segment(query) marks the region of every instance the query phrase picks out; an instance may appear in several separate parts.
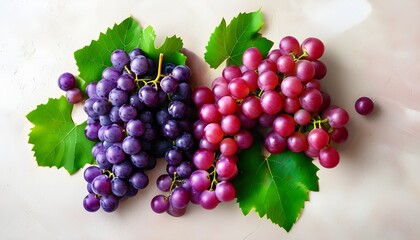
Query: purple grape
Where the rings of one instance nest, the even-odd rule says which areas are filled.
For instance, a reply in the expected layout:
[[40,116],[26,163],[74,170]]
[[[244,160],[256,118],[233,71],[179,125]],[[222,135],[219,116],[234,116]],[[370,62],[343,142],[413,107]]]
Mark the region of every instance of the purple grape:
[[67,72],[62,74],[61,74],[58,79],[58,85],[61,90],[66,91],[67,91],[76,87],[76,80],[73,74]]
[[106,175],[100,174],[102,175],[99,175],[92,180],[92,189],[94,193],[101,195],[107,195],[111,193],[111,181]]
[[145,55],[144,51],[138,48],[136,48],[132,49],[129,53],[129,56],[132,61],[135,57],[136,57],[140,55]]
[[104,140],[108,142],[113,143],[121,141],[123,138],[123,130],[119,125],[115,124],[111,125],[112,126],[107,127],[104,133]]
[[92,146],[91,154],[92,152],[92,156],[96,157],[98,153],[103,152],[107,151],[106,150],[106,148],[104,147],[102,142],[99,142],[95,144],[93,148]]
[[121,71],[113,67],[108,67],[104,69],[102,73],[102,78],[105,79],[111,80],[115,82],[117,81],[117,80],[121,75]]
[[121,106],[119,110],[119,115],[122,121],[124,122],[128,122],[131,120],[135,119],[137,116],[137,111],[133,106],[126,104],[125,104]]
[[122,76],[118,78],[117,83],[117,87],[122,90],[129,92],[133,90],[135,90],[134,89],[136,85],[134,80],[132,76],[128,75],[122,75]]
[[159,110],[158,110],[156,114],[156,120],[158,124],[158,125],[162,126],[165,122],[171,118],[171,117],[166,108],[164,108]]
[[191,75],[191,71],[189,67],[185,65],[178,65],[180,66],[176,66],[172,71],[172,74],[175,79],[179,81],[177,82],[184,82],[190,79]]
[[167,198],[163,195],[156,195],[151,201],[151,208],[154,212],[158,213],[162,213],[166,212],[169,208],[169,202]]
[[178,101],[175,100],[170,103],[168,107],[168,112],[173,118],[178,119],[182,119],[186,117],[188,108],[186,104],[184,102]]
[[93,118],[88,116],[87,120],[86,121],[87,124],[91,124],[92,123],[98,122],[98,117]]
[[133,165],[134,166],[138,168],[146,168],[148,165],[151,157],[150,157],[148,153],[144,151],[141,151],[136,154],[131,155],[130,160],[131,158],[131,162]]
[[143,86],[139,91],[139,97],[140,101],[144,103],[146,106],[151,107],[155,107],[158,105],[159,99],[157,90],[154,87],[146,85],[147,86]]
[[215,191],[211,190],[205,190],[201,193],[200,198],[200,205],[205,209],[209,209],[207,210],[214,209],[218,205],[220,201],[217,198]]
[[126,154],[133,155],[138,153],[141,149],[141,144],[140,140],[136,138],[131,136],[127,136],[123,141],[122,144],[122,148]]
[[363,115],[367,115],[374,111],[374,104],[372,100],[370,98],[366,97],[360,97],[360,98],[356,100],[355,105],[355,109],[359,114]]
[[96,93],[98,97],[102,98],[107,99],[110,92],[110,91],[116,87],[116,82],[113,81],[108,79],[103,79],[99,81],[96,86]]
[[176,100],[185,102],[190,101],[192,91],[191,88],[188,83],[182,82],[183,83],[179,83],[178,88],[175,93],[171,94],[170,93],[172,101],[174,101]]
[[123,162],[116,164],[114,164],[112,168],[112,172],[113,172],[115,177],[126,179],[128,179],[131,175],[133,171],[133,169],[132,165],[130,161],[123,161]]
[[146,73],[147,73],[149,67],[149,63],[146,57],[142,55],[138,55],[133,59],[132,60],[130,64],[131,71],[132,71],[137,75],[142,75]]
[[124,50],[118,49],[111,53],[111,62],[114,67],[118,70],[122,70],[126,64],[127,65],[130,61],[130,58],[127,53]]
[[99,210],[100,206],[100,199],[96,197],[97,196],[93,193],[90,193],[84,198],[83,203],[83,207],[84,207],[86,211],[91,212],[95,212]]
[[267,151],[268,151],[273,154],[277,154],[283,152],[285,149],[287,144],[286,139],[278,134],[273,130],[267,134],[265,138],[264,145]]
[[92,189],[92,187],[91,183],[87,183],[86,190],[87,188],[88,193],[94,193]]
[[216,184],[215,193],[218,200],[222,202],[227,202],[233,200],[236,196],[236,190],[234,186],[231,182],[225,181],[223,181]]
[[190,200],[190,196],[189,191],[182,187],[178,187],[174,189],[173,189],[169,197],[169,202],[172,207],[180,209],[182,208],[186,208]]
[[99,115],[103,115],[108,114],[111,108],[111,106],[109,102],[107,100],[103,99],[97,99],[93,104],[92,109]]
[[173,178],[175,175],[176,170],[177,172],[177,167],[178,166],[174,165],[167,164],[166,169],[166,171],[169,175],[170,176]]
[[182,178],[188,178],[191,174],[193,170],[193,168],[192,164],[188,161],[183,161],[178,165],[176,170],[179,177]]
[[135,107],[138,112],[142,111],[143,110],[145,106],[144,103],[141,102],[138,94],[136,93],[132,93],[134,94],[130,95],[129,102],[131,106]]
[[162,175],[161,175],[157,178],[156,183],[158,189],[164,192],[168,192],[169,191],[172,184],[172,178],[168,174],[164,174]]
[[194,170],[196,171],[192,172],[189,178],[190,184],[192,189],[196,191],[201,192],[209,188],[211,183],[210,177],[208,172],[204,170]]
[[186,132],[185,131],[182,135],[177,138],[175,142],[176,142],[176,146],[181,149],[187,151],[191,149],[194,145],[195,142],[193,137],[190,133]]
[[106,156],[106,152],[101,152],[97,154],[95,158],[96,162],[98,165],[100,169],[106,170],[110,170],[112,168],[112,164],[108,161]]
[[84,135],[85,133],[86,138],[92,141],[97,141],[99,140],[98,136],[98,132],[101,127],[101,124],[98,122],[93,122],[95,123],[91,123],[87,124],[84,130]]
[[166,93],[173,93],[177,90],[178,86],[178,82],[174,77],[170,76],[165,76],[160,82],[160,86],[162,90]]
[[160,88],[158,91],[158,105],[163,106],[167,105],[169,101],[169,99],[168,94],[163,91]]
[[174,120],[168,120],[162,127],[162,132],[165,137],[169,139],[174,140],[180,135],[181,131],[180,127],[176,121]]
[[66,91],[66,96],[67,102],[72,103],[70,104],[75,104],[81,102],[83,99],[83,95],[80,89],[76,88],[72,88],[72,89]]
[[118,164],[123,162],[125,158],[125,154],[123,150],[118,146],[117,145],[113,145],[109,147],[106,152],[106,158],[110,163],[114,164]]
[[85,91],[87,96],[94,99],[99,98],[96,93],[96,90],[97,82],[90,82],[86,87]]
[[111,181],[111,189],[113,194],[119,197],[122,197],[127,193],[128,189],[128,185],[127,181],[123,179],[118,177],[114,177]]
[[103,126],[108,126],[113,124],[113,122],[111,120],[109,115],[100,115],[99,118],[100,124]]
[[138,189],[134,188],[131,184],[128,184],[128,190],[124,197],[126,198],[133,197],[138,193]]
[[129,181],[132,186],[138,190],[143,189],[148,185],[149,181],[147,175],[142,172],[136,172],[130,177]]
[[172,63],[165,63],[163,66],[162,74],[163,73],[165,75],[170,75],[175,67],[176,67],[176,65]]
[[93,179],[102,174],[102,173],[101,169],[95,166],[90,166],[86,168],[84,172],[84,178],[88,183],[92,183]]
[[202,192],[194,190],[195,189],[191,189],[190,194],[190,202],[194,204],[199,204],[200,202],[200,197]]
[[115,211],[118,207],[119,203],[119,200],[115,195],[111,194],[110,195],[106,195],[101,197],[100,202],[100,204],[102,208],[105,212],[111,212]]
[[121,106],[129,101],[129,97],[126,91],[120,89],[114,88],[109,93],[109,100],[113,106]]
[[139,137],[143,135],[145,131],[145,127],[142,121],[137,119],[133,119],[129,121],[128,122],[126,126],[126,131],[128,134],[129,135],[135,137]]
[[175,147],[173,147],[165,153],[165,158],[169,165],[178,165],[183,159],[183,154],[182,150],[179,149]]
[[123,123],[123,122],[119,115],[119,107],[115,106],[113,107],[112,107],[109,113],[109,119],[112,121],[110,122],[117,123]]
[[94,111],[93,107],[93,103],[94,104],[96,100],[91,98],[87,99],[84,103],[84,110],[86,114],[90,117],[96,119],[94,118],[98,118],[98,114]]
[[169,207],[167,211],[168,214],[174,217],[180,217],[184,215],[185,215],[186,211],[187,211],[187,207],[183,208],[174,208],[173,206],[169,205]]
[[103,141],[103,144],[106,149],[107,149],[112,146],[116,144],[115,143],[111,143],[106,141]]

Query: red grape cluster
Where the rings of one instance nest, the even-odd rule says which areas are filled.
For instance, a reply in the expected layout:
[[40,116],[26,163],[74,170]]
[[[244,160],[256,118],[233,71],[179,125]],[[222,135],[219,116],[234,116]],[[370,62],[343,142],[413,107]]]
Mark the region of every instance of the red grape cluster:
[[211,209],[217,206],[219,202],[228,201],[235,198],[235,189],[230,182],[236,176],[238,169],[236,165],[240,151],[248,148],[252,145],[255,131],[265,134],[264,145],[269,154],[279,154],[287,149],[293,152],[303,152],[308,156],[312,158],[318,157],[320,163],[323,167],[332,168],[339,163],[339,154],[331,142],[342,143],[348,139],[348,132],[345,126],[349,120],[349,115],[344,109],[336,106],[330,106],[331,98],[327,93],[321,90],[320,80],[326,76],[327,69],[324,63],[318,59],[324,54],[324,45],[318,38],[308,38],[300,44],[296,38],[288,36],[280,40],[279,49],[272,50],[265,59],[257,48],[248,48],[242,56],[243,66],[228,66],[223,69],[222,76],[215,79],[211,88],[200,86],[193,91],[193,101],[198,108],[199,119],[194,123],[194,136],[200,141],[198,150],[193,157],[193,162],[197,170],[192,173],[189,180],[193,192],[197,192],[197,201],[203,208]]

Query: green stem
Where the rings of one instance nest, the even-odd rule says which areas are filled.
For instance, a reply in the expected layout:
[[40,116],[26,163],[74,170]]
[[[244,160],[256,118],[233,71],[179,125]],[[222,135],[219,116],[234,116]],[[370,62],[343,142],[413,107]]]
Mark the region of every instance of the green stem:
[[174,172],[174,176],[171,184],[169,192],[171,192],[172,191],[174,187],[176,182],[177,182],[177,172]]
[[213,163],[212,167],[213,167],[212,173],[211,171],[209,175],[212,180],[211,182],[210,189],[210,190],[214,190],[215,189],[215,185],[218,183],[217,178],[217,174],[215,165]]

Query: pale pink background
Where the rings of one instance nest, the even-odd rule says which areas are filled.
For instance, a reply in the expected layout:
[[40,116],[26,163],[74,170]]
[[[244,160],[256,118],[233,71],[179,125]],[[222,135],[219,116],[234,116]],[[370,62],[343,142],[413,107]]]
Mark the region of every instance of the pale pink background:
[[[0,9],[0,134],[1,161],[0,188],[0,239],[249,239],[420,239],[420,84],[420,33],[419,20],[420,2],[416,0],[386,1],[347,0],[219,1],[169,0],[115,1],[47,0],[39,1],[19,0],[15,1],[2,1]],[[301,40],[310,36],[321,38],[327,47],[323,59],[328,66],[328,76],[321,84],[331,94],[333,102],[347,108],[351,116],[349,127],[351,136],[347,144],[340,148],[342,163],[334,170],[319,170],[320,192],[312,193],[301,218],[289,233],[254,213],[244,217],[236,203],[221,204],[216,210],[207,211],[193,205],[184,217],[180,218],[154,214],[149,208],[149,201],[158,192],[152,183],[161,172],[155,171],[150,175],[152,184],[149,188],[120,206],[118,212],[111,214],[100,212],[91,215],[83,210],[81,202],[86,193],[81,172],[70,177],[65,171],[38,167],[27,143],[27,134],[31,126],[25,118],[26,114],[49,97],[58,97],[63,93],[56,87],[56,78],[64,71],[77,72],[72,53],[98,37],[99,32],[132,14],[143,26],[152,25],[158,35],[158,43],[163,42],[163,37],[176,34],[184,39],[184,47],[190,51],[188,62],[193,70],[196,84],[208,84],[220,73],[220,69],[212,70],[202,61],[208,37],[224,16],[228,21],[240,12],[254,11],[260,8],[264,12],[266,20],[263,34],[277,44],[284,35],[293,35]],[[376,102],[376,112],[367,118],[357,115],[353,107],[354,101],[365,94]],[[82,114],[75,114],[80,121]]]

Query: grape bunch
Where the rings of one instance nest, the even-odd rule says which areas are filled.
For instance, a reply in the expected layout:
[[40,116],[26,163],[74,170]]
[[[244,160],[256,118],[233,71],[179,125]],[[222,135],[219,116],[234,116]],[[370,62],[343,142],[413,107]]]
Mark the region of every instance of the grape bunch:
[[[94,212],[101,208],[108,213],[118,209],[119,201],[136,195],[139,190],[143,189],[148,185],[149,181],[146,171],[153,169],[156,164],[156,159],[164,156],[168,162],[168,172],[178,171],[178,175],[189,175],[188,152],[193,151],[195,143],[191,133],[190,118],[192,114],[192,104],[189,100],[191,95],[191,89],[186,81],[191,77],[190,69],[184,65],[175,66],[174,64],[168,63],[162,66],[162,54],[157,65],[138,47],[127,53],[119,48],[110,55],[112,66],[103,69],[101,81],[89,83],[86,88],[86,93],[88,97],[84,103],[84,110],[88,116],[85,134],[87,139],[97,142],[91,150],[98,166],[90,166],[84,170],[84,177],[87,182],[88,194],[83,201],[83,206],[87,211]],[[67,73],[61,76],[59,81],[68,84],[70,78]]]
[[324,63],[318,59],[324,54],[324,45],[318,38],[308,38],[300,44],[297,39],[291,36],[287,36],[280,41],[279,48],[272,50],[265,59],[257,48],[248,48],[242,56],[243,66],[228,66],[223,69],[222,75],[213,81],[211,89],[203,86],[193,90],[193,100],[199,110],[199,119],[195,122],[194,135],[199,141],[199,149],[193,157],[193,162],[197,170],[193,172],[190,178],[190,184],[193,191],[200,192],[198,202],[203,208],[210,209],[215,207],[219,202],[232,200],[235,196],[235,190],[230,182],[235,176],[238,170],[236,164],[239,152],[251,146],[253,142],[256,128],[264,137],[264,146],[269,154],[278,154],[288,149],[293,152],[303,152],[311,158],[317,157],[322,167],[333,168],[339,163],[339,154],[331,142],[344,143],[348,137],[348,132],[345,126],[349,120],[349,115],[344,109],[334,105],[330,106],[331,98],[326,92],[322,91],[320,80],[325,77],[327,69]]

